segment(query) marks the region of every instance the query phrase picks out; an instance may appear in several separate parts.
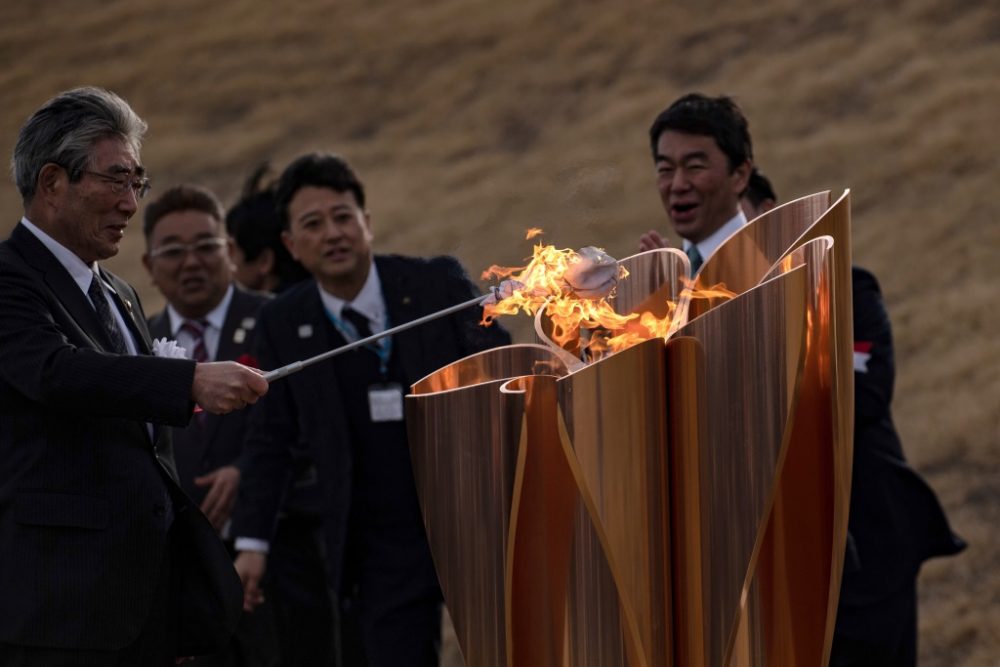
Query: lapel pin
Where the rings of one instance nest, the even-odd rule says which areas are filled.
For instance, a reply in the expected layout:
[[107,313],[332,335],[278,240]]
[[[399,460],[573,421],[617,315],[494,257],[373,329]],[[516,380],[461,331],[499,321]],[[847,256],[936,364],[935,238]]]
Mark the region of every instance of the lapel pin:
[[255,327],[255,319],[251,317],[247,317],[242,320],[241,325],[244,329],[250,330]]
[[246,330],[243,328],[238,328],[234,331],[233,338],[233,342],[237,344],[242,344],[246,339]]
[[313,328],[311,324],[301,324],[298,329],[298,334],[299,338],[310,338],[313,334]]

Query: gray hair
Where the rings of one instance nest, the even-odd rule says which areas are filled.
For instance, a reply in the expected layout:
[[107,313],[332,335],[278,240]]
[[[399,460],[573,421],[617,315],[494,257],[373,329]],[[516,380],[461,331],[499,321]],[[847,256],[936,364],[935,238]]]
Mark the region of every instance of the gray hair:
[[13,178],[24,202],[29,204],[35,193],[38,176],[43,166],[48,163],[55,163],[66,170],[72,183],[78,181],[89,164],[91,150],[96,142],[108,137],[119,137],[138,154],[147,125],[122,98],[111,92],[97,87],[83,87],[61,93],[47,102],[29,118],[20,131],[11,162]]

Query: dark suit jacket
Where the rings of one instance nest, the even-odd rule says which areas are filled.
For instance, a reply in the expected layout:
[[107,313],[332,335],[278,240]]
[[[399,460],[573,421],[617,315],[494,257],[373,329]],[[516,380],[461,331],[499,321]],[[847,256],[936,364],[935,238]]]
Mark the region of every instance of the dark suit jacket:
[[[204,487],[194,486],[194,478],[227,465],[234,465],[242,469],[240,456],[250,410],[240,410],[224,415],[205,414],[198,420],[194,420],[185,428],[172,428],[173,453],[181,486],[190,498],[200,505],[207,491]],[[252,355],[258,311],[271,297],[265,294],[246,290],[234,283],[233,295],[225,316],[215,360],[238,360],[245,355]],[[149,329],[153,338],[172,338],[169,314],[165,310],[149,319]],[[239,329],[244,333],[238,343],[235,334]]]
[[204,557],[210,584],[233,567],[205,518],[195,511],[169,475],[172,464],[163,452],[167,429],[156,428],[156,443],[150,437],[146,423],[183,425],[190,419],[194,362],[150,356],[149,336],[136,293],[113,274],[104,272],[140,352],[139,356],[115,355],[90,302],[60,263],[32,233],[19,224],[0,250],[0,642],[53,648],[111,650],[133,643],[150,611],[157,571],[168,548],[168,492],[173,500],[174,526],[184,526],[184,540]]
[[953,534],[936,496],[924,480],[907,463],[890,413],[894,382],[894,359],[890,323],[875,276],[855,266],[852,271],[855,354],[860,356],[855,372],[855,431],[853,473],[848,533],[856,553],[850,553],[845,566],[840,604],[855,605],[875,602],[903,589],[914,580],[923,561],[933,556],[955,554],[964,548],[964,542]]
[[[280,509],[323,518],[326,531],[328,560],[333,583],[340,580],[352,491],[352,458],[348,427],[332,363],[323,362],[274,383],[255,410],[246,444],[248,460],[233,526],[235,536],[271,539]],[[448,257],[419,259],[396,256],[376,256],[376,262],[391,326],[399,325],[471,298],[478,292],[455,259]],[[258,358],[263,369],[272,369],[322,353],[337,345],[328,337],[329,324],[314,280],[294,286],[263,308],[258,326]],[[495,324],[487,329],[479,325],[482,309],[470,308],[393,336],[394,354],[398,354],[408,385],[458,358],[509,342],[509,335]],[[314,463],[316,472],[310,481],[307,463]],[[297,476],[286,495],[294,471]]]

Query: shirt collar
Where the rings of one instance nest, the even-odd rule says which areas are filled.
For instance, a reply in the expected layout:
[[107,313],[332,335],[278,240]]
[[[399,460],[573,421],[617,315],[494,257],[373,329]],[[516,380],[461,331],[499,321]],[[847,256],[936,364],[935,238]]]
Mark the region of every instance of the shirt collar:
[[78,285],[84,294],[88,293],[93,277],[98,270],[98,266],[96,261],[89,266],[73,252],[61,244],[31,222],[26,217],[22,217],[21,224],[34,235],[50,251]]
[[385,323],[385,305],[380,280],[374,260],[371,265],[365,282],[358,294],[352,301],[348,302],[326,291],[317,283],[321,300],[325,308],[337,318],[341,319],[342,310],[349,303],[351,308],[363,314],[373,325],[372,330],[376,331]]
[[[221,331],[223,327],[228,309],[232,299],[234,291],[234,286],[230,284],[223,298],[216,307],[211,310],[203,317],[198,319],[207,322],[209,326],[214,327],[217,331]],[[184,322],[188,319],[183,316],[170,304],[168,304],[167,311],[170,322],[170,329],[172,337],[176,339],[179,331]]]
[[747,220],[742,210],[740,208],[736,215],[731,218],[711,235],[696,244],[693,244],[686,239],[682,239],[682,248],[686,253],[692,245],[697,245],[698,251],[705,262],[711,256],[727,238],[740,229],[746,224]]

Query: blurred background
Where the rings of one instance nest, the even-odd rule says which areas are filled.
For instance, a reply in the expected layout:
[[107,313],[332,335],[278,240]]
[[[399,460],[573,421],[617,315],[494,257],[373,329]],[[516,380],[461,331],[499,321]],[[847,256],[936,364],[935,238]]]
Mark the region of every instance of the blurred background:
[[[491,264],[519,265],[531,251],[524,230],[541,226],[546,241],[563,248],[597,244],[619,258],[635,253],[641,232],[670,227],[658,199],[646,130],[657,112],[686,91],[734,95],[749,119],[757,161],[783,201],[822,190],[852,189],[854,260],[879,276],[894,324],[897,360],[895,414],[908,456],[938,492],[956,530],[971,543],[964,555],[927,564],[920,579],[920,664],[933,667],[1000,665],[1000,211],[1000,6],[996,2],[796,0],[651,2],[426,0],[422,3],[310,0],[279,4],[224,1],[14,0],[0,5],[0,134],[8,160],[19,127],[35,109],[60,90],[83,85],[106,86],[126,98],[151,127],[141,154],[158,192],[183,180],[205,184],[231,204],[252,168],[268,158],[279,169],[300,152],[322,149],[343,153],[366,183],[378,250],[423,255],[453,253],[474,276]],[[137,285],[148,314],[163,306],[143,269],[140,211],[110,267]],[[21,215],[21,202],[8,176],[0,187],[4,237]]]

